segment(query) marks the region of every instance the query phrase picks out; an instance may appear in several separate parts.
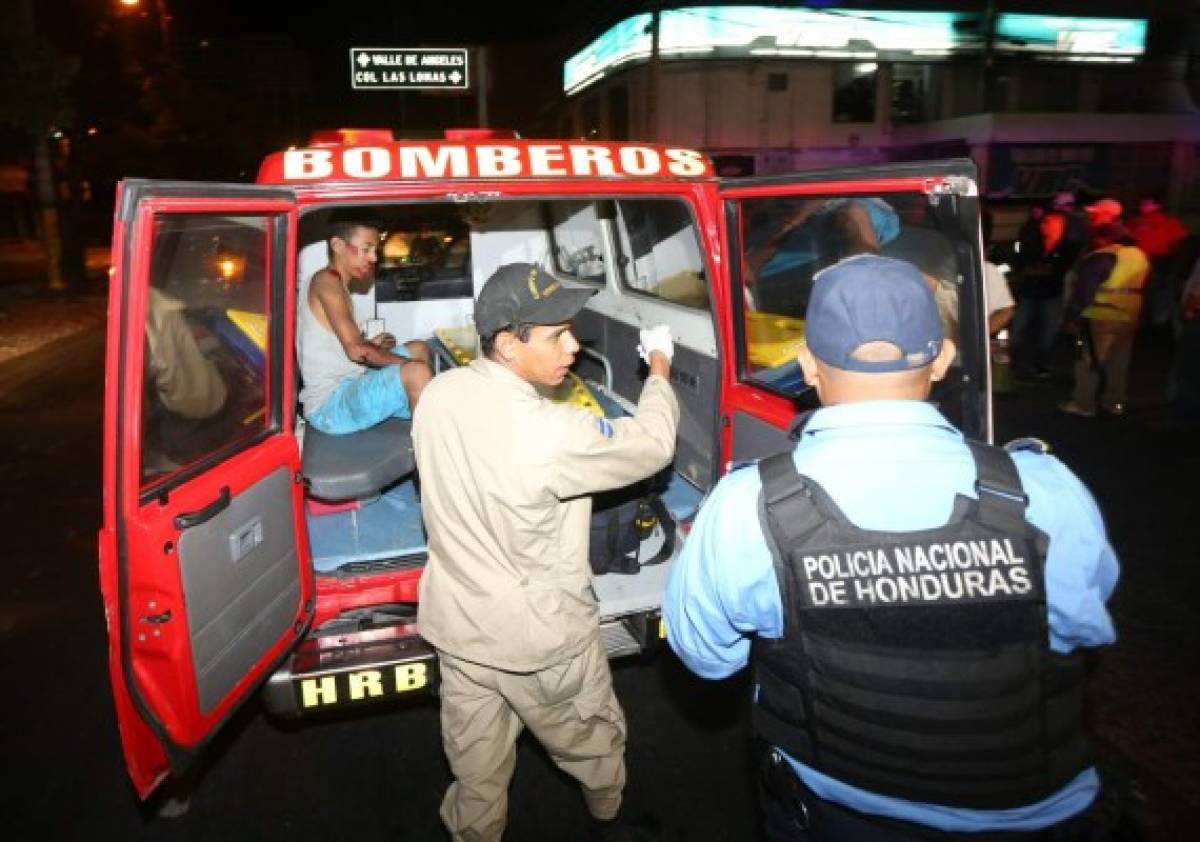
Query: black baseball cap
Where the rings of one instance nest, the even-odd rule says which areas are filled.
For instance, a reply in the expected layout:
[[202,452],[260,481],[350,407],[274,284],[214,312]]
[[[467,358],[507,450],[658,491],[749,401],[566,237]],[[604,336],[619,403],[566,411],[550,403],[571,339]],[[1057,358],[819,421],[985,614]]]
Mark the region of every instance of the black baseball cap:
[[519,324],[548,325],[569,322],[580,312],[596,290],[561,286],[560,282],[536,265],[528,263],[512,263],[500,267],[485,283],[475,303],[474,318],[476,329],[481,337],[487,338],[506,328]]

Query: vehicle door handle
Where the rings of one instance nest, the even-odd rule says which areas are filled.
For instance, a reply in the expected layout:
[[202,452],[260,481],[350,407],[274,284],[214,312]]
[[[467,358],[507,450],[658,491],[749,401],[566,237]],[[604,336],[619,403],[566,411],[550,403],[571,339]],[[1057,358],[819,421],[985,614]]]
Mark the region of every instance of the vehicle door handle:
[[217,499],[204,508],[197,511],[178,515],[173,520],[174,526],[181,531],[201,524],[211,519],[230,505],[231,495],[229,487],[225,486],[220,491]]

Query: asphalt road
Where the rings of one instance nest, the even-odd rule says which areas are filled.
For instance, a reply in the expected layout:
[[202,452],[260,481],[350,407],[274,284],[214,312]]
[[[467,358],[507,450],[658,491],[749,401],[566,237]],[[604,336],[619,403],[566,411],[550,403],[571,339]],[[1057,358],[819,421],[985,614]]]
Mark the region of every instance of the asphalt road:
[[[0,656],[2,697],[0,832],[6,840],[112,839],[131,840],[442,840],[436,809],[449,776],[440,748],[436,707],[429,701],[403,703],[364,717],[288,726],[269,721],[252,702],[213,746],[186,816],[168,820],[139,805],[125,776],[106,673],[103,611],[97,588],[95,536],[100,519],[100,404],[103,385],[101,336],[95,332],[18,363],[33,380],[8,369],[0,403],[0,519],[7,536],[0,573]],[[1200,609],[1194,596],[1200,584],[1194,480],[1200,473],[1197,437],[1152,431],[1166,358],[1154,346],[1138,352],[1133,412],[1127,418],[1086,421],[1053,411],[1065,383],[1031,385],[998,401],[998,439],[1039,434],[1095,489],[1123,565],[1123,579],[1113,606],[1122,640],[1094,660],[1091,717],[1101,754],[1129,793],[1132,816],[1150,840],[1190,839],[1200,815],[1200,733],[1195,700],[1200,694]],[[658,658],[618,666],[615,680],[630,723],[628,805],[631,813],[651,812],[660,818],[666,840],[742,842],[758,838],[746,757],[745,675],[716,685],[694,679],[666,652]],[[586,813],[576,790],[526,738],[511,793],[508,841],[586,839]]]

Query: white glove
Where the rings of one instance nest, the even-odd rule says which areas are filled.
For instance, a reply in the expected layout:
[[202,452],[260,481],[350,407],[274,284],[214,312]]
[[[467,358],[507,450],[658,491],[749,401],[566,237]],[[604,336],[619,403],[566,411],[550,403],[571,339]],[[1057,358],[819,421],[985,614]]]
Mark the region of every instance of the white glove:
[[655,351],[662,352],[669,362],[673,356],[673,342],[669,326],[664,323],[651,328],[643,328],[639,335],[640,343],[637,349],[638,353],[642,360],[649,364],[650,354]]

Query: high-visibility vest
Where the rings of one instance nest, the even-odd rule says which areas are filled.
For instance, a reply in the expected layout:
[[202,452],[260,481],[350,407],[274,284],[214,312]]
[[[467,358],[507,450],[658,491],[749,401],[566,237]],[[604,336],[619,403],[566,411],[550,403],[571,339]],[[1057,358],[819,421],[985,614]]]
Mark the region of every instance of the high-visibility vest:
[[1145,253],[1135,246],[1114,245],[1095,250],[1099,252],[1115,254],[1116,261],[1108,277],[1099,287],[1092,302],[1082,313],[1084,318],[1104,321],[1127,322],[1137,323],[1142,308],[1144,288],[1148,280],[1150,265]]

